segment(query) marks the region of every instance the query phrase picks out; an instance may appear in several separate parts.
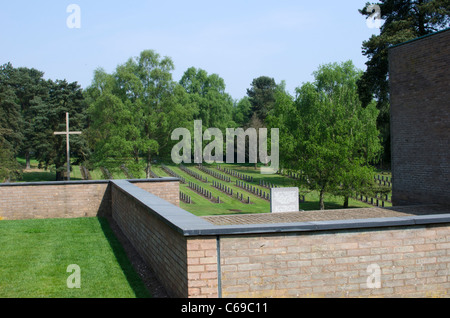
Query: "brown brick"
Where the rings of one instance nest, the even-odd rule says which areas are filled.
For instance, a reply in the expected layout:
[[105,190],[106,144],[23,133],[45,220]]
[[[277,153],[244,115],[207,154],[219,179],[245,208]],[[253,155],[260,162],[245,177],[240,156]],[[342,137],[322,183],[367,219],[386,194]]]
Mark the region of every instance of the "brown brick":
[[450,29],[418,40],[413,41],[391,48],[389,52],[389,65],[391,120],[392,176],[394,180],[392,197],[394,205],[427,203],[438,204],[448,204],[450,200],[450,163],[448,159],[450,155],[450,109],[448,105],[450,98],[450,92],[449,88],[450,76],[448,70],[450,66]]

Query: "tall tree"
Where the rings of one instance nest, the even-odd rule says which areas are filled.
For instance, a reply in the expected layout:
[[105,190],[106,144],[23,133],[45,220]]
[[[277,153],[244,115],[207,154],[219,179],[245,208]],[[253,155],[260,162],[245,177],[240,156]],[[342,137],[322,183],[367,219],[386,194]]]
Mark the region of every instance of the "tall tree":
[[[63,180],[64,166],[66,162],[66,143],[61,136],[54,136],[52,132],[65,130],[65,113],[69,111],[71,118],[71,127],[82,130],[85,126],[85,105],[82,90],[76,82],[72,83],[58,80],[43,80],[44,73],[33,68],[15,68],[9,63],[0,67],[0,138],[4,154],[2,158],[14,158],[18,155],[25,155],[28,169],[31,155],[47,168],[54,165],[56,169],[56,180]],[[71,140],[72,155],[79,159],[84,160],[90,155],[82,136]],[[9,152],[4,148],[9,147]]]
[[250,102],[252,106],[252,112],[263,122],[264,122],[268,113],[273,107],[275,100],[275,93],[277,86],[274,79],[266,76],[261,76],[254,79],[251,84],[251,88],[247,89],[247,94],[249,98]]
[[153,50],[145,50],[137,57],[131,58],[125,63],[118,66],[113,74],[109,74],[100,69],[96,71],[92,85],[85,91],[90,104],[89,112],[91,123],[89,134],[90,143],[95,150],[93,158],[96,164],[106,167],[113,171],[125,163],[134,176],[138,177],[143,167],[142,159],[144,157],[146,177],[150,177],[151,163],[155,156],[171,154],[169,148],[172,143],[170,139],[171,130],[184,125],[191,120],[194,112],[187,99],[187,94],[181,86],[172,80],[173,62],[169,57],[162,57]]
[[[136,142],[139,138],[140,134],[138,129],[134,122],[132,110],[126,107],[122,100],[109,91],[102,91],[102,94],[91,103],[88,111],[91,122],[87,133],[90,146],[94,149],[92,157],[92,163],[94,167],[102,167],[108,169],[111,173],[119,171],[121,165],[125,164],[133,174],[137,177],[140,169],[136,164]],[[139,152],[137,158],[139,164]]]
[[18,180],[22,173],[21,167],[20,166],[16,159],[14,151],[11,148],[1,136],[2,127],[0,130],[0,182],[8,182],[11,180]]
[[14,84],[14,79],[15,79],[17,70],[13,68],[11,64],[7,62],[7,64],[0,66],[0,126],[2,129],[1,136],[16,153],[22,144],[24,136],[23,137],[22,129],[23,123],[21,114],[20,103],[19,105]]
[[23,141],[22,126],[23,123],[20,111],[20,106],[16,103],[17,98],[14,90],[11,84],[11,79],[15,71],[15,70],[10,63],[0,66],[0,183],[6,180],[17,179],[21,173],[20,167],[15,158]]
[[189,95],[192,104],[196,106],[197,112],[194,118],[202,120],[203,126],[209,128],[218,128],[224,131],[225,129],[234,125],[232,116],[233,110],[233,101],[230,95],[225,90],[226,88],[224,80],[217,74],[209,74],[204,70],[191,67],[184,73],[179,83],[181,84]]
[[248,97],[244,96],[243,98],[238,101],[233,109],[233,119],[237,126],[242,127],[246,126],[250,120],[252,116],[252,106]]
[[19,105],[22,122],[19,130],[23,137],[23,141],[18,149],[20,155],[23,155],[26,159],[26,167],[29,168],[31,155],[35,152],[33,141],[34,133],[34,128],[32,124],[35,114],[31,107],[33,99],[46,99],[48,95],[48,90],[47,83],[43,78],[44,73],[33,68],[24,68],[26,67],[15,68],[9,63],[2,67],[2,73],[7,76],[4,79],[6,84],[11,88],[14,93],[15,102]]
[[356,82],[360,75],[351,61],[339,64],[335,63],[321,66],[314,74],[316,80],[312,83],[307,83],[297,89],[295,100],[290,99],[288,95],[280,96],[267,120],[270,126],[280,128],[280,144],[281,162],[284,167],[301,171],[307,182],[308,187],[319,192],[319,209],[324,210],[324,194],[328,192],[339,193],[346,198],[344,204],[348,204],[348,197],[352,191],[359,190],[370,177],[372,169],[370,165],[376,158],[381,148],[378,137],[379,133],[376,127],[376,120],[378,113],[373,103],[365,108],[361,107],[357,92]]
[[[48,89],[48,98],[44,99],[37,97],[33,98],[30,104],[30,111],[35,115],[31,121],[32,133],[32,141],[35,151],[35,157],[43,166],[47,168],[54,165],[56,172],[56,180],[59,181],[63,180],[66,169],[65,165],[67,161],[66,154],[66,141],[64,137],[54,135],[55,131],[66,131],[66,112],[69,112],[70,118],[70,130],[82,130],[86,128],[86,105],[81,87],[75,82],[69,83],[65,80],[47,81]],[[81,161],[87,160],[89,153],[84,136],[74,136],[70,138],[70,156]]]
[[[392,45],[397,44],[450,27],[450,4],[448,0],[383,0],[376,3],[380,7],[382,19],[385,21],[381,28],[379,35],[374,35],[368,40],[363,42],[363,55],[369,59],[366,63],[367,69],[362,76],[358,83],[358,90],[362,103],[364,107],[370,104],[375,97],[380,113],[378,120],[378,127],[382,135],[385,150],[383,158],[385,162],[390,162],[390,117],[388,59],[388,48]],[[364,8],[359,10],[362,15],[367,16],[371,15],[373,12],[368,11],[369,3]]]

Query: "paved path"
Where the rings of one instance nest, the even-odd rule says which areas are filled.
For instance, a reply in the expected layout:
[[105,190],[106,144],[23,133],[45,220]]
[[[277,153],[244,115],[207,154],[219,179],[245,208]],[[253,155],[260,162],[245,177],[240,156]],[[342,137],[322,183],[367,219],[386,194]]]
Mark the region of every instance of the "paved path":
[[343,209],[319,211],[310,211],[279,213],[245,214],[241,214],[214,216],[206,216],[202,218],[215,225],[233,225],[256,224],[296,223],[299,222],[335,220],[358,219],[393,217],[401,217],[417,215],[450,214],[450,206],[432,205],[422,205],[418,206],[408,206],[400,207],[378,208],[379,207],[369,208]]

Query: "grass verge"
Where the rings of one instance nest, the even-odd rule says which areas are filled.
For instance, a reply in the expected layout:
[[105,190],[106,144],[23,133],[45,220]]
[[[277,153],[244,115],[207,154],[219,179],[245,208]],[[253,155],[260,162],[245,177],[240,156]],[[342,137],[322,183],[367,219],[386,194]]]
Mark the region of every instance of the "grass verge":
[[[36,220],[0,221],[0,245],[2,249],[0,256],[0,298],[146,298],[151,296],[140,278],[134,270],[119,242],[114,235],[106,219],[100,218],[79,218],[75,219],[56,219]],[[68,266],[75,263],[80,269],[80,288],[68,288],[67,281],[74,272],[67,272]]]

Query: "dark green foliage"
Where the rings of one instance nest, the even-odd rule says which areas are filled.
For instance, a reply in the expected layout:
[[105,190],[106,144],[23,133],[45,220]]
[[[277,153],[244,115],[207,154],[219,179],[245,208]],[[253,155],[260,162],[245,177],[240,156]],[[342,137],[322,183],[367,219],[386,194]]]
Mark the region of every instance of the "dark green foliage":
[[[54,135],[55,131],[66,131],[66,112],[68,112],[70,117],[70,131],[79,131],[84,129],[86,125],[86,110],[87,106],[83,96],[82,90],[76,82],[70,83],[58,80],[54,82],[50,80],[47,82],[48,88],[48,95],[46,99],[37,98],[33,99],[30,108],[34,116],[31,121],[33,129],[33,136],[32,138],[35,152],[34,156],[44,167],[55,166],[56,172],[56,180],[63,180],[63,174],[66,168],[64,166],[67,160],[66,155],[66,136]],[[83,136],[70,136],[70,145],[71,155],[78,157],[76,162],[84,162],[90,154]]]
[[[26,159],[26,167],[29,168],[29,163],[32,156],[39,161],[41,166],[47,167],[54,166],[56,170],[56,180],[62,180],[64,168],[66,161],[66,145],[64,137],[54,135],[54,131],[65,131],[65,113],[69,111],[71,129],[81,130],[86,127],[85,114],[86,105],[81,89],[77,83],[68,83],[64,81],[43,80],[43,72],[30,68],[15,68],[9,63],[0,67],[0,144],[3,150],[2,159],[2,177],[7,179],[20,175],[20,168],[16,169],[17,163],[15,159],[16,155],[23,155]],[[71,153],[80,161],[86,160],[90,153],[82,137],[76,136],[71,141]]]
[[237,126],[240,127],[244,127],[250,121],[252,114],[252,106],[248,97],[246,96],[245,96],[236,104],[233,110],[233,119]]
[[301,172],[303,181],[310,190],[315,190],[320,193],[319,202],[320,209],[324,209],[324,194],[328,192],[344,196],[348,203],[348,196],[366,186],[367,181],[373,178],[370,164],[377,159],[380,149],[378,137],[379,133],[376,128],[376,120],[378,113],[373,103],[365,108],[361,107],[357,92],[356,82],[360,75],[351,61],[339,64],[335,63],[321,66],[315,74],[315,82],[305,84],[297,88],[295,100],[283,91],[277,91],[274,109],[269,114],[267,121],[270,127],[280,127],[280,160],[283,167]]
[[227,128],[234,125],[232,121],[233,102],[231,96],[225,92],[225,87],[226,88],[224,80],[216,74],[207,75],[209,74],[204,70],[191,67],[185,72],[180,81],[180,85],[185,89],[188,94],[191,103],[193,104],[197,111],[194,119],[202,120],[203,126],[209,128],[218,128],[224,131]]
[[[364,56],[368,58],[367,64],[367,69],[358,82],[358,91],[362,104],[364,107],[370,104],[375,97],[378,108],[380,112],[378,119],[378,129],[380,130],[385,150],[383,158],[384,162],[390,162],[390,114],[389,91],[388,56],[388,48],[393,45],[397,44],[441,30],[450,26],[450,2],[446,0],[383,0],[376,3],[380,6],[382,18],[385,21],[382,27],[379,35],[374,35],[368,40],[363,42],[362,50]],[[368,3],[364,9],[359,10],[362,15],[368,16],[373,13],[366,10]]]
[[161,58],[159,54],[151,50],[142,51],[139,57],[129,59],[126,63],[118,66],[113,74],[108,74],[100,68],[96,71],[92,85],[86,90],[86,97],[89,103],[89,116],[91,124],[87,133],[90,145],[94,150],[92,161],[94,166],[108,168],[111,172],[118,171],[124,163],[127,168],[135,177],[140,177],[145,165],[146,178],[150,178],[151,164],[154,157],[170,155],[172,146],[171,133],[176,127],[186,127],[193,117],[195,109],[192,102],[183,87],[172,80],[173,63],[171,59],[167,57]]
[[275,93],[277,86],[274,79],[266,76],[262,76],[253,80],[251,84],[251,88],[247,90],[247,94],[250,102],[252,106],[252,113],[256,115],[262,122],[264,122],[269,111],[272,109],[275,102]]
[[15,74],[15,70],[10,63],[0,66],[0,182],[17,179],[21,173],[21,169],[15,158],[23,142],[23,135],[21,131],[23,123],[20,113],[20,106],[17,102],[14,86],[12,85]]

